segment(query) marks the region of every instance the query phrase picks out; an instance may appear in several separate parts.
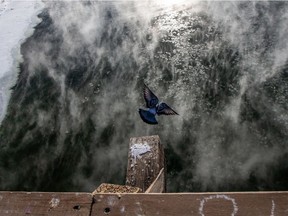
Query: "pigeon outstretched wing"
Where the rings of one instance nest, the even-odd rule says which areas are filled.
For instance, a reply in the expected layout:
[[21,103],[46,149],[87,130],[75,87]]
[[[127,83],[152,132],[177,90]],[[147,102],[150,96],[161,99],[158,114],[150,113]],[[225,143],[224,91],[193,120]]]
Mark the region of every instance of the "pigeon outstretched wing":
[[171,108],[165,103],[160,103],[156,108],[156,113],[159,115],[179,115],[178,113]]
[[151,108],[156,107],[156,106],[159,102],[159,101],[156,95],[144,84],[144,90],[143,88],[144,96],[144,100],[145,98],[147,108]]

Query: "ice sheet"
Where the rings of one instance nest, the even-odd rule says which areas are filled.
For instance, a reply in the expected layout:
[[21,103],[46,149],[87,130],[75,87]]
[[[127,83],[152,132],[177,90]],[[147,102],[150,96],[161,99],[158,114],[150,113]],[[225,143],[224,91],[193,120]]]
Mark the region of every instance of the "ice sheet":
[[27,37],[33,33],[33,28],[39,21],[37,15],[44,6],[44,3],[38,0],[33,1],[5,0],[0,0],[0,65],[1,63],[0,72],[0,124],[4,117],[10,95],[10,89],[13,85],[16,80],[17,74],[18,73],[17,68],[18,63],[21,61],[20,48],[21,43],[23,43]]

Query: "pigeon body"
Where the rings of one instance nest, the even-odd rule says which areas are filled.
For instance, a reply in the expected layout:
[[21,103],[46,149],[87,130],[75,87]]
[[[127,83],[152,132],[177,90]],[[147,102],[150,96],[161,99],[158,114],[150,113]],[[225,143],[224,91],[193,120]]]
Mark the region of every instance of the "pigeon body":
[[155,117],[155,114],[151,113],[148,109],[148,112],[147,110],[139,109],[139,113],[142,120],[147,123],[150,124],[158,124],[158,123]]
[[146,108],[147,106],[148,110],[145,110],[140,108],[139,111],[140,116],[143,121],[149,124],[158,124],[157,120],[156,119],[156,114],[159,115],[178,115],[178,113],[171,108],[165,103],[161,102],[160,104],[156,95],[144,84],[144,91],[143,89],[144,94],[144,98],[146,103]]

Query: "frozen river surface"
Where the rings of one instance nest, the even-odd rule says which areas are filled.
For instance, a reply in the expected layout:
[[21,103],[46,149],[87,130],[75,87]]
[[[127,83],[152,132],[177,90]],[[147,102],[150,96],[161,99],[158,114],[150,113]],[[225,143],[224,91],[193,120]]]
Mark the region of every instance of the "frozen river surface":
[[10,94],[10,89],[14,84],[16,80],[17,74],[17,62],[21,61],[20,48],[21,43],[25,41],[25,39],[33,33],[33,28],[39,20],[37,16],[44,4],[39,1],[26,1],[4,0],[0,0],[0,60],[1,64],[0,73],[0,122],[1,122],[5,114]]

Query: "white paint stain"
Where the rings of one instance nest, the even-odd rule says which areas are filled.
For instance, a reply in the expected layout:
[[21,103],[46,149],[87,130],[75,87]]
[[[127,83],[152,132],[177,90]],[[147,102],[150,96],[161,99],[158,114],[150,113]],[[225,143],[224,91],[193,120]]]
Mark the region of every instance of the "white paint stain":
[[51,208],[55,208],[58,207],[59,203],[60,203],[60,199],[56,198],[52,198],[50,202],[49,203],[51,207]]
[[275,213],[275,203],[273,199],[272,201],[272,205],[271,212],[271,216],[275,216],[274,211]]
[[4,197],[0,195],[0,202],[3,198]]
[[148,153],[146,152],[151,152],[151,147],[147,144],[149,143],[146,142],[142,143],[137,143],[133,144],[130,148],[131,154],[135,162],[136,158],[141,158],[141,155]]
[[28,206],[25,211],[25,214],[31,214],[32,213],[31,210],[30,206]]
[[116,205],[119,199],[117,197],[113,196],[109,196],[107,202],[108,200],[108,205],[111,206],[112,206]]
[[201,216],[205,216],[205,214],[203,212],[205,205],[206,202],[210,200],[217,199],[224,199],[232,202],[233,206],[233,213],[232,211],[231,216],[235,216],[238,211],[238,207],[236,202],[235,199],[232,198],[226,195],[211,195],[211,196],[203,198],[200,203],[199,212],[199,213]]
[[140,216],[145,216],[145,214],[143,214],[143,210],[141,206],[141,203],[140,202],[136,202],[134,203],[138,206],[137,207],[135,211],[135,215]]
[[125,213],[125,206],[122,206],[120,210],[121,213]]

